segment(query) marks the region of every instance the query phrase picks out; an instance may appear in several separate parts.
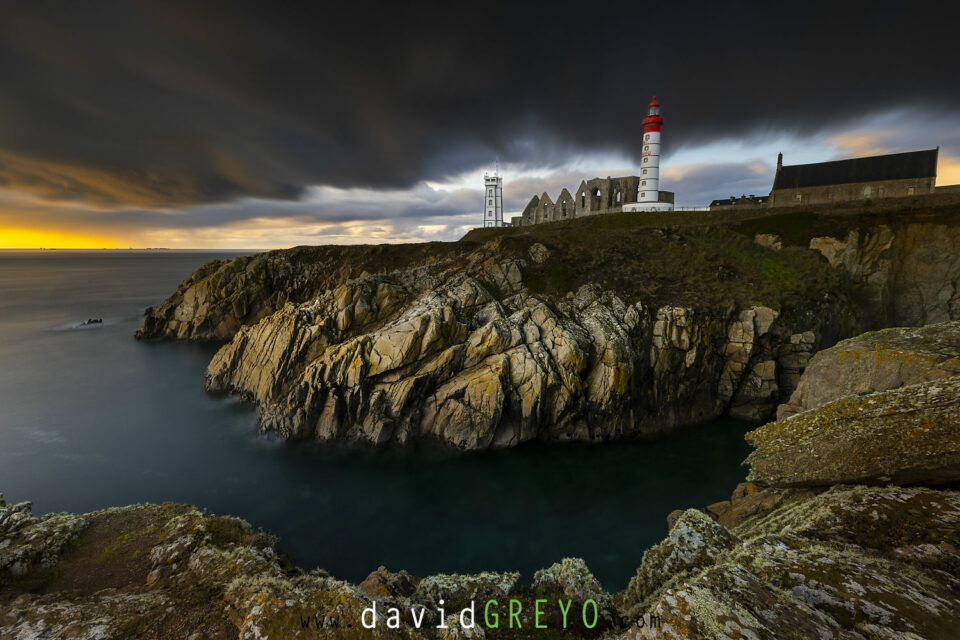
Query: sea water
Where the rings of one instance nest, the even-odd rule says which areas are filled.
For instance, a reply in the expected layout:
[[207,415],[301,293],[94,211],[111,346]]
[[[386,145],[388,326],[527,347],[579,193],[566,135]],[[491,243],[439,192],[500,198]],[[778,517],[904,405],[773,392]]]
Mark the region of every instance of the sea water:
[[667,535],[665,517],[672,509],[702,506],[726,498],[746,473],[740,463],[749,451],[743,439],[747,424],[722,420],[655,441],[596,445],[532,443],[507,451],[459,455],[430,450],[378,450],[286,443],[256,435],[256,411],[234,399],[204,394],[203,372],[217,346],[169,342],[145,343],[133,340],[145,307],[161,302],[181,281],[204,262],[232,254],[164,251],[0,251],[0,490],[9,501],[33,500],[35,514],[57,511],[79,512],[140,502],[185,501],[218,514],[234,514],[279,537],[277,546],[306,568],[321,567],[341,578],[357,582],[380,565],[421,575],[488,570],[519,570],[528,581],[534,571],[568,556],[582,557],[608,590],[620,590],[634,573],[645,549]]

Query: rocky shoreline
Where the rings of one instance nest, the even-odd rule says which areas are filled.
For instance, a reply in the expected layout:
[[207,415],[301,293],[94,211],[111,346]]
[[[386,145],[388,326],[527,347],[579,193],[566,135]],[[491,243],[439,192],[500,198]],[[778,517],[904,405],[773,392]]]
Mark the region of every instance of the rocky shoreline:
[[[799,382],[798,395],[830,379],[834,397],[751,432],[750,480],[738,486],[730,501],[671,514],[669,536],[645,553],[635,576],[621,593],[607,593],[580,559],[564,559],[523,582],[516,573],[416,577],[379,568],[358,586],[283,563],[269,537],[236,518],[209,515],[187,505],[139,505],[81,515],[59,514],[34,517],[28,503],[8,505],[0,499],[0,638],[482,638],[858,638],[945,639],[960,625],[960,446],[956,359],[960,357],[960,321],[915,329],[891,329],[857,336],[817,355]],[[490,627],[481,610],[491,600],[519,602],[515,627]],[[547,608],[540,619],[535,601],[559,602],[590,615],[570,618],[565,630],[559,608]],[[394,630],[388,626],[389,609],[426,608],[419,629],[405,613]],[[461,629],[457,614],[472,601],[479,602],[475,629]],[[376,602],[376,628],[365,628],[360,619]]]
[[[960,261],[930,261],[943,250],[958,253],[960,230],[948,225],[921,223],[842,230],[837,236],[812,236],[808,248],[784,247],[760,233],[754,238],[721,226],[647,227],[631,218],[628,229],[592,230],[605,260],[596,266],[571,243],[572,230],[529,229],[517,235],[407,247],[300,248],[205,265],[183,282],[172,296],[147,313],[137,338],[225,341],[207,368],[204,387],[212,393],[236,393],[257,406],[260,430],[285,438],[400,445],[427,439],[466,451],[508,447],[532,440],[597,442],[645,436],[727,415],[760,422],[773,417],[777,407],[790,399],[811,356],[840,339],[892,323],[917,325],[960,317]],[[704,264],[677,281],[666,257],[691,250],[704,255]],[[649,295],[637,295],[637,280],[611,280],[606,273],[644,274],[656,284]]]

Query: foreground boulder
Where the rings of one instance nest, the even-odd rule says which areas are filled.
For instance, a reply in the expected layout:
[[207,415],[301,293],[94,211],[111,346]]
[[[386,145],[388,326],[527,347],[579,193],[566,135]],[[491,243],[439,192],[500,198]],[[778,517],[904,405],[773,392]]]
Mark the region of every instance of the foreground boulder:
[[786,640],[816,638],[890,638],[933,639],[953,637],[960,620],[960,579],[956,578],[960,560],[960,492],[896,487],[837,487],[821,494],[777,509],[762,518],[750,520],[732,531],[740,540],[696,570],[668,576],[654,596],[632,610],[633,625],[619,637],[623,640],[694,638],[704,640],[747,638]]
[[778,487],[823,486],[845,483],[872,484],[948,484],[960,481],[960,377],[951,377],[862,396],[846,396],[823,406],[761,427],[747,434],[746,438],[755,449],[746,460],[751,469],[747,480]]
[[960,321],[951,321],[917,328],[894,328],[866,333],[840,342],[832,347],[819,352],[810,361],[789,401],[778,408],[777,418],[781,419],[825,404],[846,395],[872,393],[960,374]]
[[640,568],[623,593],[619,595],[620,602],[628,617],[635,619],[644,613],[644,606],[649,598],[666,582],[681,576],[699,572],[716,561],[723,553],[734,546],[738,540],[727,529],[713,521],[710,517],[695,509],[689,509],[681,514],[671,528],[668,538],[645,552]]

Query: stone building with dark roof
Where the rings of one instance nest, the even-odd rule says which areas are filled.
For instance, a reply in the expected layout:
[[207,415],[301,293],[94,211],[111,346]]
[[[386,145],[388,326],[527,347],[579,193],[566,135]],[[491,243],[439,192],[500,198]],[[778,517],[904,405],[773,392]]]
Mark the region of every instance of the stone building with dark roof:
[[828,204],[834,202],[900,197],[935,193],[938,149],[926,150],[800,165],[782,165],[782,154],[778,155],[777,170],[767,206],[774,207],[797,205]]

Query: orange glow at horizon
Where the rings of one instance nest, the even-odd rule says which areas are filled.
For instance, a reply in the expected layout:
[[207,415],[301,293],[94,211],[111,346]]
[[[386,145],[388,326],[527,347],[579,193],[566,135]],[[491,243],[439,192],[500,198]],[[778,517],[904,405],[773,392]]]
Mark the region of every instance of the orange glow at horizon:
[[937,186],[943,186],[960,184],[960,157],[946,155],[941,152],[938,163],[937,178]]
[[28,249],[45,248],[68,249],[113,248],[120,246],[114,241],[101,237],[80,233],[75,233],[24,228],[0,227],[0,249]]

